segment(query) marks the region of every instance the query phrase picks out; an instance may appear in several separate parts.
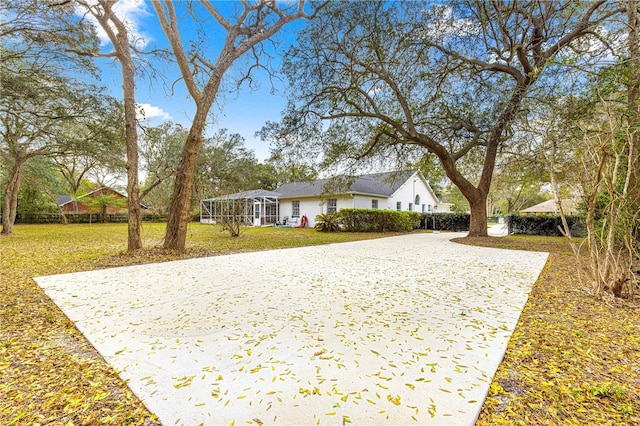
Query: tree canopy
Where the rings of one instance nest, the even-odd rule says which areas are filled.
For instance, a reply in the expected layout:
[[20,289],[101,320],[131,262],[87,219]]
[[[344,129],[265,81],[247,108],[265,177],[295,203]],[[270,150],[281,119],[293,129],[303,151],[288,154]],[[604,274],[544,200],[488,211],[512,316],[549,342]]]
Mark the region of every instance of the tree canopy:
[[293,144],[302,143],[325,154],[325,163],[357,161],[372,156],[395,157],[428,151],[437,156],[448,177],[469,201],[472,215],[470,235],[487,235],[486,204],[498,153],[511,141],[513,123],[525,114],[525,101],[533,96],[541,96],[562,86],[561,72],[570,68],[564,67],[565,59],[574,62],[590,59],[591,55],[578,55],[604,22],[624,10],[620,5],[601,1],[589,3],[522,2],[500,3],[468,0],[446,5],[434,5],[429,2],[402,2],[332,3],[300,33],[298,43],[287,54],[284,66],[291,84],[291,101],[283,120],[282,131],[289,137],[279,137],[284,149]]
[[[41,156],[61,158],[71,154],[89,150],[88,146],[100,139],[104,132],[111,133],[113,123],[103,118],[112,116],[117,105],[94,86],[79,83],[46,68],[34,69],[32,63],[14,59],[24,65],[12,64],[13,72],[2,67],[3,94],[0,106],[0,149],[2,160],[6,169],[7,183],[4,196],[3,233],[11,233],[15,219],[22,170],[28,160]],[[117,137],[111,141],[117,143]]]

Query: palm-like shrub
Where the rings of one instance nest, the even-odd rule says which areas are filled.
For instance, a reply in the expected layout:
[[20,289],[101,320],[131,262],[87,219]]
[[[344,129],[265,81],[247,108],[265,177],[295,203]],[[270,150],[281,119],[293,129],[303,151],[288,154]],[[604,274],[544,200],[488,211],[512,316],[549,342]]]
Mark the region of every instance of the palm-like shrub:
[[336,213],[331,214],[321,214],[316,216],[314,228],[318,231],[323,232],[336,232],[340,231],[340,216]]

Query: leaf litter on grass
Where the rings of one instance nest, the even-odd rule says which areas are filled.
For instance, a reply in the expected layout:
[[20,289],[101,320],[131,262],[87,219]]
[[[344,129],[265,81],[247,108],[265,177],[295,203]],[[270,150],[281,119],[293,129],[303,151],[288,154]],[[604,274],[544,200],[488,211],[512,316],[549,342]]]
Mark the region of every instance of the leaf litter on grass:
[[212,226],[191,224],[187,252],[180,254],[155,247],[162,240],[164,225],[144,223],[142,231],[146,249],[126,254],[127,224],[29,225],[17,225],[12,235],[0,236],[0,424],[85,424],[152,425],[159,424],[157,420],[79,332],[71,322],[33,281],[32,277],[143,263],[169,261],[189,257],[198,257],[238,251],[246,251],[373,238],[390,235],[342,234],[326,235],[307,230],[249,230],[239,238],[232,239]]
[[[0,238],[0,405],[0,424],[157,424],[154,418],[69,321],[30,278],[34,276],[176,259],[176,255],[156,249],[144,250],[132,257],[120,254],[125,249],[126,226],[108,225],[73,225],[15,226],[16,235]],[[640,424],[639,332],[640,312],[636,301],[623,301],[613,307],[592,299],[580,290],[569,248],[558,239],[548,238],[537,240],[510,237],[484,244],[505,248],[532,249],[552,252],[547,265],[533,289],[508,348],[504,360],[493,381],[478,424]],[[210,227],[191,234],[191,248],[197,256],[252,248],[239,246],[238,239],[216,246],[206,243],[218,233]],[[145,225],[144,235],[147,243],[161,241],[162,225]],[[273,243],[258,239],[255,248],[272,248]],[[299,233],[299,245],[303,245],[315,237]],[[253,234],[243,241],[252,241]]]
[[583,425],[587,424],[640,425],[640,299],[617,300],[611,303],[595,299],[582,288],[577,276],[575,259],[565,241],[560,237],[511,236],[502,238],[461,239],[460,242],[478,245],[551,252],[547,264],[533,288],[510,341],[503,361],[496,373],[477,424],[481,425],[506,424],[560,424]]

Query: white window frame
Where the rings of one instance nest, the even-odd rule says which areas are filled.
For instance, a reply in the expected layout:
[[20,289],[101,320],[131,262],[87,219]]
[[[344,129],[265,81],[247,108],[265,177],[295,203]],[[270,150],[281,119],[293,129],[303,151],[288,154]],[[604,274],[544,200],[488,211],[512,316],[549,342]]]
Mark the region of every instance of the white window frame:
[[378,200],[376,199],[372,199],[371,202],[372,203],[371,206],[372,209],[376,209],[380,208],[378,206]]
[[298,200],[293,200],[292,203],[292,218],[295,218],[300,217],[300,201]]
[[329,215],[334,213],[337,212],[337,199],[327,199],[327,214],[329,214]]

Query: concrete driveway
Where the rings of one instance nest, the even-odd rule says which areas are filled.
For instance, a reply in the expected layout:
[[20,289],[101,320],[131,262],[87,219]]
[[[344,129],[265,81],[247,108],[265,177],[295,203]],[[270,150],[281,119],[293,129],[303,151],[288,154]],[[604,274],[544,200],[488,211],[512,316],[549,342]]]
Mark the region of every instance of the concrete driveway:
[[453,243],[448,239],[465,234],[432,234],[420,233],[374,240],[195,259],[36,278],[37,282],[165,425],[234,424],[474,424],[487,392],[532,285],[546,262],[547,254],[472,247]]

